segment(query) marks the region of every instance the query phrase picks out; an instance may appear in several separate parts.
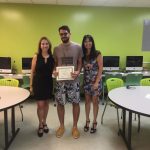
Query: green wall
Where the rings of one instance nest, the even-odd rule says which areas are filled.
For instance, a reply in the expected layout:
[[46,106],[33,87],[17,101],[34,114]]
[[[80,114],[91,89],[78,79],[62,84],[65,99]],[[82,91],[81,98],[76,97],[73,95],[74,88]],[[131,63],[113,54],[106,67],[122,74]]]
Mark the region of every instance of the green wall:
[[19,72],[21,71],[21,57],[32,57],[37,50],[38,42],[41,36],[47,36],[51,40],[53,47],[60,43],[58,32],[58,27],[64,24],[70,25],[72,35],[71,37],[73,41],[80,43],[84,34],[92,34],[95,40],[96,48],[102,51],[102,55],[120,55],[121,59],[121,67],[124,68],[125,66],[125,57],[128,55],[143,55],[146,62],[150,62],[150,52],[142,52],[141,48],[142,46],[142,41],[143,23],[144,19],[150,19],[150,8],[135,8],[95,7],[68,6],[42,5],[15,4],[14,4],[0,4],[0,56],[10,56],[15,61]]

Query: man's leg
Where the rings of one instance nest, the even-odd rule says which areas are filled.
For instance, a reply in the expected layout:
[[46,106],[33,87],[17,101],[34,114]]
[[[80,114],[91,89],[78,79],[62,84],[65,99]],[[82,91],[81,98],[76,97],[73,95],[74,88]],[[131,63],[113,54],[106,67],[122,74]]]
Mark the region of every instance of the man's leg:
[[77,124],[79,119],[80,109],[79,103],[73,103],[73,125],[72,134],[73,138],[74,138],[76,139],[80,137],[80,133],[78,129]]
[[73,127],[76,127],[77,129],[78,118],[79,120],[80,108],[79,103],[75,104],[77,103],[73,103]]
[[64,127],[64,116],[65,112],[64,105],[58,104],[57,107],[57,111],[60,124],[60,127]]
[[56,86],[56,91],[55,96],[57,103],[57,111],[60,124],[60,125],[56,132],[56,137],[60,138],[61,137],[63,136],[65,130],[64,123],[65,107],[64,109],[65,99],[66,98],[64,93],[65,89],[64,84],[60,83],[57,83]]

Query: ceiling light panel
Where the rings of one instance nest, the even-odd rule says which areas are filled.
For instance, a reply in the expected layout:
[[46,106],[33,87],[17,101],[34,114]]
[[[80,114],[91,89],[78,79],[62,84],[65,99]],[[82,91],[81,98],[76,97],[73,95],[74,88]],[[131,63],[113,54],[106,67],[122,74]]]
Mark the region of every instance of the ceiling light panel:
[[32,0],[32,3],[37,4],[56,4],[56,0]]
[[64,5],[80,5],[82,1],[83,0],[57,0],[57,4]]

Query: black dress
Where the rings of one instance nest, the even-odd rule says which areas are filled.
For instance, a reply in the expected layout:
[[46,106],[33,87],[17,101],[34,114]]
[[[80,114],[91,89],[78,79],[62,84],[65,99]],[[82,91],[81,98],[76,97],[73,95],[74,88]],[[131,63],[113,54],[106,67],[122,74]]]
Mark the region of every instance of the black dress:
[[46,100],[52,97],[53,88],[53,84],[52,75],[54,64],[54,60],[52,56],[50,56],[47,58],[47,62],[45,64],[45,59],[42,55],[38,54],[37,57],[36,65],[35,69],[35,73],[33,77],[33,90],[34,98],[37,100]]

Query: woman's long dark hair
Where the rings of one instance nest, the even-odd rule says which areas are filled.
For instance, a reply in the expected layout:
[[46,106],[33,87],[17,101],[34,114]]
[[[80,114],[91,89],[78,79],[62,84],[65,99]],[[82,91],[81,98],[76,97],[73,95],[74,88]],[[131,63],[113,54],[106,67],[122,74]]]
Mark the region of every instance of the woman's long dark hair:
[[49,44],[49,46],[48,53],[51,57],[52,53],[51,51],[52,45],[50,41],[47,37],[43,36],[45,37],[41,37],[40,41],[39,39],[38,50],[38,54],[42,55],[42,53],[41,44],[42,40],[47,40]]
[[90,39],[88,40],[92,42],[91,52],[90,50],[89,60],[90,59],[95,59],[98,55],[99,54],[101,53],[97,51],[95,47],[95,43],[93,37],[90,35],[84,35],[82,42],[83,58],[85,61],[86,59],[86,49],[84,45],[85,40],[88,39]]

